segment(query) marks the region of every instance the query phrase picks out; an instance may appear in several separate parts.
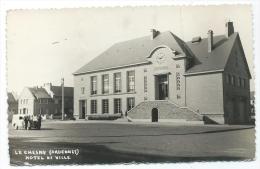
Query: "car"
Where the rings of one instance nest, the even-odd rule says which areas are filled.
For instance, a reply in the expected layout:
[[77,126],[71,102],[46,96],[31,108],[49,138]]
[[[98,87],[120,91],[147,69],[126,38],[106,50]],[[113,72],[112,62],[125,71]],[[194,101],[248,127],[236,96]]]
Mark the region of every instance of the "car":
[[12,120],[12,127],[17,130],[20,129],[24,129],[25,128],[24,119],[25,115],[18,114],[14,114]]

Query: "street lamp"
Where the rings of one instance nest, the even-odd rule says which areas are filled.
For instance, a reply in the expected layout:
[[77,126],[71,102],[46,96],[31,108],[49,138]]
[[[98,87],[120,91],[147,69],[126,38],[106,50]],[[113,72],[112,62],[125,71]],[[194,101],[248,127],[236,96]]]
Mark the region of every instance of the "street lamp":
[[62,120],[64,120],[64,78],[62,78],[61,81],[62,95]]

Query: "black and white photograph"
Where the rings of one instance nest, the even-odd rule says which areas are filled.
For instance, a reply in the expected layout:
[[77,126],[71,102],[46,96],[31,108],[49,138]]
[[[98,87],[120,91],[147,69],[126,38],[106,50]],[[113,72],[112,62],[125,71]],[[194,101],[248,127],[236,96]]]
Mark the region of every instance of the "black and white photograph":
[[253,10],[252,4],[222,4],[220,5],[174,5],[93,7],[34,9],[14,9],[6,11],[6,108],[5,112],[6,116],[9,162],[11,166],[41,166],[147,164],[170,164],[214,162],[252,162],[256,160],[256,129],[255,88],[256,74],[254,57]]

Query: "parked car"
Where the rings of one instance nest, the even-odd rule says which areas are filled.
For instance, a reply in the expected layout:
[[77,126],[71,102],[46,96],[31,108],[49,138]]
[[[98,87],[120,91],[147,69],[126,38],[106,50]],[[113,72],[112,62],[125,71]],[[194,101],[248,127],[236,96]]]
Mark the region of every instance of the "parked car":
[[24,129],[25,125],[24,123],[24,119],[25,115],[15,114],[14,113],[12,120],[12,127],[17,130],[20,129]]
[[40,130],[41,126],[41,122],[40,122],[39,118],[36,117],[38,116],[32,116],[31,120],[30,118],[28,124],[28,129],[27,127],[28,130],[35,129]]

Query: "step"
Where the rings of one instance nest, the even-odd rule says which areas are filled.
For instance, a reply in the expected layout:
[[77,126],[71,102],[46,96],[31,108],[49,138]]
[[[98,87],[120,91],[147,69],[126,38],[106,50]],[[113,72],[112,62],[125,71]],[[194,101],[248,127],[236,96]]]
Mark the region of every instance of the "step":
[[144,101],[146,102],[142,102],[135,107],[127,113],[130,118],[134,120],[143,119],[151,119],[151,113],[153,108],[157,108],[158,110],[158,120],[163,119],[165,120],[170,119],[176,119],[190,121],[202,121],[202,116],[199,114],[188,109],[189,108],[183,107],[177,106],[177,105],[168,101]]

